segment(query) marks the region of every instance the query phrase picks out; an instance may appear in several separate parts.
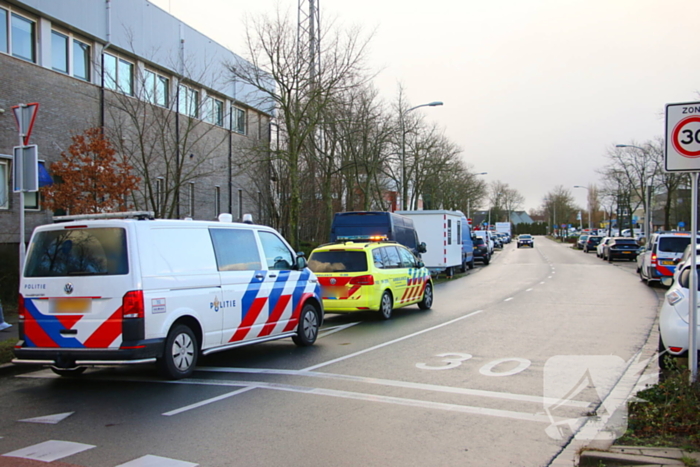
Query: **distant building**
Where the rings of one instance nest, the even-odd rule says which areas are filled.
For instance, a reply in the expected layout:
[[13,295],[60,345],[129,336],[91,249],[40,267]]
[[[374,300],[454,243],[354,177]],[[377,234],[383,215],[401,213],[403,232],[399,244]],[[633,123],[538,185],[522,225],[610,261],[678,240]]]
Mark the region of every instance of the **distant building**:
[[513,211],[510,215],[510,219],[512,224],[516,225],[521,224],[531,224],[535,222],[526,211]]

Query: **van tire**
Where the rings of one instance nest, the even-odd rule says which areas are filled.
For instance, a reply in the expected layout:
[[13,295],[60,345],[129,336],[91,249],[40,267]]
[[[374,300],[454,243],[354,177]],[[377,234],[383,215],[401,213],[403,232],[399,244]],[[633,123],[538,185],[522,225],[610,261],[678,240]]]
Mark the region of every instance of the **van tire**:
[[433,301],[433,289],[432,284],[428,281],[425,288],[422,298],[418,305],[421,310],[428,310],[431,308]]
[[199,350],[197,339],[193,331],[187,326],[183,324],[178,324],[171,329],[166,340],[163,356],[157,359],[157,365],[160,372],[164,377],[174,380],[185,378],[191,376],[196,366]]
[[291,337],[293,341],[297,346],[303,347],[313,345],[317,339],[319,327],[319,319],[317,310],[312,303],[306,303],[303,307],[300,314],[297,330],[297,335]]
[[391,294],[389,291],[385,291],[381,298],[379,311],[380,315],[383,320],[387,320],[391,318],[393,309],[393,299]]
[[475,262],[473,258],[472,259],[468,264],[468,269],[473,269],[475,264],[474,264]]
[[71,377],[80,376],[86,369],[86,367],[61,368],[52,367],[51,366],[51,370],[56,374],[63,377]]

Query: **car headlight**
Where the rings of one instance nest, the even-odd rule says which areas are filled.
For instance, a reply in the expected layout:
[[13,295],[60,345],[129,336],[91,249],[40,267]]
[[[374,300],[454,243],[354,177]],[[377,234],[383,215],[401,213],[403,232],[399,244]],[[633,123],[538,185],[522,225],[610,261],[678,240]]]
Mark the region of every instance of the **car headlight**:
[[673,306],[679,302],[684,298],[682,294],[681,294],[676,291],[671,291],[673,292],[669,292],[666,296],[666,299],[669,304]]

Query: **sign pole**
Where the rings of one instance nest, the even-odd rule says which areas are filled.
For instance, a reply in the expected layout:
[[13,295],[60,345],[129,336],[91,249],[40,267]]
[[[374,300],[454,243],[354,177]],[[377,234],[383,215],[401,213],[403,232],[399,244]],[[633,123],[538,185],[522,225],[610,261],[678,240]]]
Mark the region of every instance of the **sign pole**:
[[[689,348],[688,352],[689,356],[690,382],[694,384],[697,380],[698,362],[697,331],[697,325],[698,321],[697,310],[698,281],[697,266],[697,254],[691,254],[691,266],[689,304]],[[699,172],[693,172],[691,175],[692,204],[691,219],[691,245],[697,241],[698,223],[697,215],[698,209],[698,178]],[[691,252],[695,249],[691,246]]]
[[25,139],[23,134],[24,129],[21,129],[19,133],[20,159],[22,159],[17,171],[19,175],[19,181],[17,182],[17,188],[19,188],[19,195],[20,201],[19,205],[20,209],[19,222],[20,235],[19,242],[19,277],[22,277],[26,251],[25,240],[25,207],[24,174],[24,143]]

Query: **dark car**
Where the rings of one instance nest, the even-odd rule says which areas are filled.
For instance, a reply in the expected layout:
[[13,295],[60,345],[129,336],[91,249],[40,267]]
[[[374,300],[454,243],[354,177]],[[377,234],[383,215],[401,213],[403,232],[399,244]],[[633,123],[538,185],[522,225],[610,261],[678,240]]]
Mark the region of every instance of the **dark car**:
[[615,259],[627,259],[631,261],[635,261],[639,250],[639,245],[635,239],[627,237],[615,237],[610,240],[608,244],[604,246],[603,255],[603,259],[611,262]]
[[603,237],[601,236],[588,236],[583,245],[583,249],[584,253],[587,253],[592,250],[595,251],[598,245],[601,241]]
[[481,261],[484,265],[488,265],[490,261],[490,256],[487,243],[486,245],[483,237],[473,236],[472,238],[474,246],[474,260]]
[[522,246],[528,246],[532,248],[534,248],[534,242],[532,236],[528,234],[523,234],[518,236],[517,243],[517,248],[519,248]]

